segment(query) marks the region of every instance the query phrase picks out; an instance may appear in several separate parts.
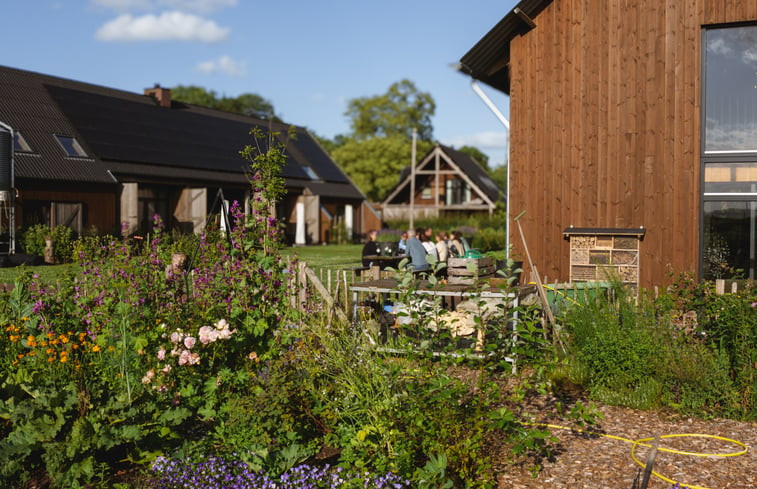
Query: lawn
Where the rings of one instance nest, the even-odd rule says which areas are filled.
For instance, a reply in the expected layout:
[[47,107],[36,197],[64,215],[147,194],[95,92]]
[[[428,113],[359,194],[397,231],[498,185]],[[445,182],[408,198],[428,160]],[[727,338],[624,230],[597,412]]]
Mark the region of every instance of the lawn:
[[[362,244],[352,245],[302,246],[285,248],[282,253],[287,256],[297,256],[299,260],[307,263],[310,268],[317,269],[330,269],[334,270],[347,269],[361,265]],[[68,271],[75,273],[79,270],[78,264],[63,264],[61,265],[47,265],[32,267],[20,266],[22,267],[0,268],[0,283],[13,283],[18,275],[26,270],[39,275],[44,283],[53,283],[59,275]]]
[[292,247],[287,248],[283,250],[283,254],[287,256],[297,256],[300,261],[304,261],[312,268],[342,269],[360,266],[361,262],[362,244],[356,244],[354,245],[323,245]]

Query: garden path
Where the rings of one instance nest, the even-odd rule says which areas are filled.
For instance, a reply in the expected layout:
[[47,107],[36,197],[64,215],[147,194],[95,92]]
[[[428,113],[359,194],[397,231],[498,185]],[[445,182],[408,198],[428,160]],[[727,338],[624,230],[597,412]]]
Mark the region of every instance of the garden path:
[[[635,440],[662,435],[688,433],[707,434],[736,440],[748,446],[747,454],[727,458],[686,456],[662,452],[657,453],[654,470],[671,479],[685,484],[715,489],[743,489],[757,487],[757,423],[721,419],[703,420],[684,417],[664,411],[642,411],[612,406],[599,406],[603,419],[598,423],[600,432]],[[552,461],[545,461],[537,478],[532,477],[527,467],[502,466],[498,478],[498,488],[503,489],[630,489],[639,467],[631,459],[632,444],[604,437],[586,437],[564,430],[551,430],[560,441],[559,452]],[[742,447],[715,438],[687,438],[662,439],[660,446],[691,452],[726,453],[741,451]],[[671,489],[671,483],[652,477],[647,489]],[[637,459],[646,461],[647,448],[639,447]],[[547,418],[544,423],[562,424],[555,418]]]

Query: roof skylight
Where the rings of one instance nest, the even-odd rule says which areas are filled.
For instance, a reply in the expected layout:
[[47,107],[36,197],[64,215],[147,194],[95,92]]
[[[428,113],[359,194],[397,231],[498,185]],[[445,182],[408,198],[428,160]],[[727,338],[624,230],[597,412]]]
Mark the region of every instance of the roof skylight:
[[68,136],[59,135],[55,135],[55,137],[68,156],[77,157],[87,157],[87,154],[76,140],[75,138]]
[[19,131],[14,131],[14,151],[27,153],[32,152],[30,145],[28,144],[23,136]]

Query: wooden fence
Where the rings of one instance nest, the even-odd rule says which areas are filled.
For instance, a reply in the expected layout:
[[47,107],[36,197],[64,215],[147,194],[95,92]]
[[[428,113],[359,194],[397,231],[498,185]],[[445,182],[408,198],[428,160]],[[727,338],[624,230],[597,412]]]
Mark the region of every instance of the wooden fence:
[[353,305],[351,301],[350,287],[361,280],[360,274],[364,269],[358,268],[330,268],[326,267],[312,268],[305,262],[298,262],[292,293],[292,306],[302,311],[316,311],[325,313],[330,322],[335,314],[341,321],[349,321]]

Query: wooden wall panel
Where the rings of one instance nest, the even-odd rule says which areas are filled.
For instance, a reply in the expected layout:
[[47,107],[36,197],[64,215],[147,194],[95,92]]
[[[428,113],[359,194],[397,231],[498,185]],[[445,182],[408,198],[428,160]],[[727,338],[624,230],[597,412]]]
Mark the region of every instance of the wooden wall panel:
[[83,224],[85,229],[95,228],[100,232],[109,233],[120,232],[118,210],[116,204],[117,200],[115,192],[60,191],[52,190],[38,190],[26,189],[20,191],[20,203],[21,207],[24,201],[69,202],[80,202],[84,204],[84,217]]
[[[568,280],[569,252],[561,231],[567,227],[644,227],[648,229],[641,247],[641,286],[646,287],[668,283],[668,270],[696,272],[698,258],[700,174],[701,52],[702,27],[706,25],[757,20],[757,2],[738,0],[554,0],[534,19],[537,27],[512,40],[510,49],[511,91],[510,95],[511,141],[511,215],[527,211],[521,221],[530,251],[542,275],[555,280]],[[510,237],[518,252],[523,253],[523,247],[515,226]]]

